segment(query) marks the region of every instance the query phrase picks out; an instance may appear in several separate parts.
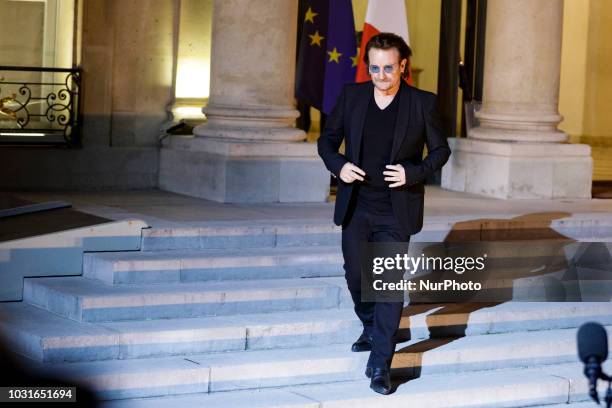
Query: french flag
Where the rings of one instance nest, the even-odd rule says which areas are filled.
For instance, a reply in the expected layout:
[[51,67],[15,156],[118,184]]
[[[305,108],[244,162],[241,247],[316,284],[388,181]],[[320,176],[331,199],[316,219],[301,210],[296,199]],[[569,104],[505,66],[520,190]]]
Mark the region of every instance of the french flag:
[[[359,54],[359,62],[357,66],[356,77],[356,82],[365,82],[370,80],[368,70],[363,59],[367,42],[375,35],[381,32],[390,32],[400,36],[410,45],[407,18],[404,0],[369,0],[365,20]],[[407,66],[409,74],[406,80],[408,84],[413,85],[410,61],[409,59]]]

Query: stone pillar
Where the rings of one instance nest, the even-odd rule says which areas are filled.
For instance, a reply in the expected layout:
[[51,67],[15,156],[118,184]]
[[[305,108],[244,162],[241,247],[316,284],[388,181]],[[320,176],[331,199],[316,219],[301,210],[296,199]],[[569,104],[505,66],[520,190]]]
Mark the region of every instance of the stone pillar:
[[213,22],[211,68],[211,89],[209,103],[203,110],[207,117],[207,122],[195,128],[193,137],[172,137],[162,151],[160,171],[160,188],[222,202],[260,202],[325,201],[330,177],[317,155],[315,145],[304,142],[306,134],[293,126],[298,113],[293,106],[297,25],[297,0],[253,0],[246,3],[241,0],[215,0],[213,8]]
[[563,142],[568,139],[565,134],[557,130],[557,126],[562,119],[558,112],[558,101],[561,54],[563,4],[562,0],[531,1],[527,0],[509,1],[494,1],[488,6],[485,57],[485,68],[482,110],[475,115],[482,125],[469,136],[479,139],[536,142]]
[[442,187],[503,198],[590,198],[592,178],[592,162],[589,145],[567,144],[568,136],[556,128],[563,118],[558,112],[563,10],[563,0],[490,0],[487,5],[487,25],[485,55],[483,101],[481,110],[475,114],[480,125],[468,131],[468,138],[450,140],[453,156],[443,171]]

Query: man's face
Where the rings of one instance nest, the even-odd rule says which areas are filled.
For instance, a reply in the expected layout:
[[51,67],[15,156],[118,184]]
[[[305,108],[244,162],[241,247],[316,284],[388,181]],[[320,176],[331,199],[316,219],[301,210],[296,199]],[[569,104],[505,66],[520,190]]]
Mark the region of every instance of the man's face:
[[401,76],[406,64],[406,59],[399,61],[399,52],[394,48],[385,50],[373,48],[368,52],[370,66],[369,69],[372,81],[376,88],[382,91],[386,91],[398,85],[401,80]]

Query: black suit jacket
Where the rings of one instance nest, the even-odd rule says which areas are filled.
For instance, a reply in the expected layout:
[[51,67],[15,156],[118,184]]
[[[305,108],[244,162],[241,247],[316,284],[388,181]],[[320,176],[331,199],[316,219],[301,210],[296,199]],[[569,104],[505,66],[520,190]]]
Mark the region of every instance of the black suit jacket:
[[[422,230],[424,202],[424,182],[427,177],[442,167],[448,159],[451,153],[444,132],[444,128],[437,110],[435,94],[412,87],[401,81],[399,92],[399,106],[393,138],[390,164],[400,164],[404,167],[406,175],[406,185],[391,189],[391,198],[394,215],[410,235],[414,234]],[[369,81],[363,83],[349,84],[344,87],[335,107],[326,120],[325,128],[318,141],[318,152],[330,172],[338,178],[338,186],[334,216],[335,225],[342,225],[346,220],[347,211],[355,183],[345,183],[338,177],[341,169],[347,162],[358,164],[365,118],[369,102],[374,89],[373,83]],[[345,141],[345,154],[338,153],[343,140]],[[425,144],[429,153],[426,158],[422,159]]]

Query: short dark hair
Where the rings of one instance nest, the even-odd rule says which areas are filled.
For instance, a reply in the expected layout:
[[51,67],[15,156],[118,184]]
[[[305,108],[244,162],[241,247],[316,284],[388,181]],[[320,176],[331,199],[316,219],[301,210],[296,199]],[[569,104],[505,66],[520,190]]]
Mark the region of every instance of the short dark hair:
[[[404,59],[409,59],[412,55],[412,51],[403,38],[393,33],[387,32],[382,32],[370,38],[365,48],[365,52],[363,58],[366,66],[369,66],[369,50],[373,48],[378,49],[386,50],[394,48],[398,51],[400,57],[400,61]],[[407,77],[410,71],[406,68],[402,74],[403,77]]]

